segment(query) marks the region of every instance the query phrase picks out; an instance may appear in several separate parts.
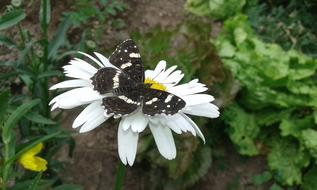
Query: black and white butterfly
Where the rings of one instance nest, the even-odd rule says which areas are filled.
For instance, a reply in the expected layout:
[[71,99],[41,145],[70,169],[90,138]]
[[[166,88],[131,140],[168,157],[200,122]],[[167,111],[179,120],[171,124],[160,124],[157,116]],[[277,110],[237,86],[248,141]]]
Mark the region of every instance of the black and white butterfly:
[[94,86],[94,90],[98,91],[101,94],[111,94],[111,96],[103,98],[103,105],[107,111],[107,114],[124,115],[130,114],[141,107],[143,114],[152,116],[159,114],[173,115],[185,107],[185,101],[179,97],[168,92],[150,88],[151,84],[144,84],[145,76],[140,53],[134,41],[129,39],[121,43],[112,54],[109,60],[115,67],[106,67],[99,69],[95,75],[91,78]]

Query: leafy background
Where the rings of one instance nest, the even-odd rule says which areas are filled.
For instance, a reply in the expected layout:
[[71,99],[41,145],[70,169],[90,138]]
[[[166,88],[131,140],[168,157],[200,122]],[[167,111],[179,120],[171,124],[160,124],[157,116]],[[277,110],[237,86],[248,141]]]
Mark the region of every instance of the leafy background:
[[[116,120],[112,120],[90,133],[80,135],[69,127],[79,110],[49,113],[48,101],[55,95],[48,91],[49,86],[64,79],[61,68],[74,56],[78,56],[75,52],[79,50],[89,52],[98,51],[108,56],[120,41],[130,37],[138,43],[146,68],[153,68],[159,60],[165,59],[169,65],[177,65],[185,74],[184,82],[196,77],[208,85],[210,93],[216,97],[216,103],[221,109],[221,117],[217,119],[194,118],[206,136],[207,141],[204,146],[200,140],[186,134],[175,136],[177,148],[177,158],[172,161],[165,160],[158,153],[153,139],[149,131],[145,131],[140,139],[136,164],[131,168],[127,168],[124,185],[126,189],[292,189],[317,190],[317,169],[316,165],[317,151],[317,77],[316,73],[317,37],[316,33],[317,3],[313,0],[291,1],[281,0],[274,1],[266,0],[186,0],[149,2],[141,0],[137,1],[77,0],[60,2],[47,0],[37,1],[23,1],[14,0],[0,2],[0,67],[1,91],[0,95],[1,147],[1,187],[13,189],[108,189],[114,185],[115,172],[118,161],[116,146]],[[48,170],[43,173],[38,173],[25,170],[16,161],[20,155],[39,142],[44,142],[46,148],[41,154],[49,163]],[[82,170],[86,171],[86,175],[82,175]]]

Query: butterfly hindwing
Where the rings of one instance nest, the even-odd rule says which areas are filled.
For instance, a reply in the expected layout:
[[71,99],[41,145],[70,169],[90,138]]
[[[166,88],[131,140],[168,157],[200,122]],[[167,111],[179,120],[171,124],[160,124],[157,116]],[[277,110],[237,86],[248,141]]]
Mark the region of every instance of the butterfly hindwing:
[[138,88],[132,87],[120,87],[122,88],[118,88],[113,91],[116,96],[103,98],[103,104],[107,110],[107,114],[114,113],[112,114],[119,115],[126,115],[131,113],[141,106],[140,96],[140,92]]
[[130,77],[136,82],[140,82],[143,83],[144,79],[144,70],[141,59],[139,50],[136,45],[134,41],[132,39],[128,39],[118,45],[116,49],[110,57],[109,59],[110,63],[114,65],[125,73]]
[[149,88],[144,88],[143,97],[143,113],[147,115],[153,116],[156,114],[160,114],[171,115],[175,114],[180,110],[185,107],[185,101],[180,98],[177,96],[172,94],[165,91],[158,90]]

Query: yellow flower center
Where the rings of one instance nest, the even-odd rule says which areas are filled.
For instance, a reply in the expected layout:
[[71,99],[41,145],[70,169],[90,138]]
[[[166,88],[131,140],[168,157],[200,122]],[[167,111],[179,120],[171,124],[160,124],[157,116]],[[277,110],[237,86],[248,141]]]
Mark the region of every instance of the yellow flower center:
[[152,79],[148,78],[145,78],[144,83],[145,84],[151,84],[150,88],[159,90],[164,91],[166,91],[167,90],[165,86],[157,82]]

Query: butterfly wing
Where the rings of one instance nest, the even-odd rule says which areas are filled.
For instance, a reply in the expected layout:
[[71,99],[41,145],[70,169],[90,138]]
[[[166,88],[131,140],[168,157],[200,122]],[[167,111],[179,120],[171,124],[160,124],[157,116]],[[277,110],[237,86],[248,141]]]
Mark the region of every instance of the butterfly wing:
[[147,115],[153,116],[157,114],[161,114],[172,115],[176,114],[180,110],[185,107],[186,102],[179,97],[168,92],[149,88],[144,88],[143,97],[143,113]]
[[91,79],[94,87],[94,90],[98,91],[100,94],[113,93],[119,88],[126,87],[134,86],[136,85],[134,81],[127,75],[120,70],[116,69],[112,67],[106,67],[98,70]]
[[143,83],[144,81],[144,70],[141,59],[139,50],[136,45],[134,41],[132,39],[128,39],[118,45],[116,49],[110,57],[109,59],[110,63],[114,65],[121,70],[130,77],[136,82]]
[[107,110],[107,114],[111,114],[112,113],[116,115],[126,115],[131,113],[141,106],[140,94],[140,90],[138,88],[132,87],[122,87],[114,90],[115,95],[117,96],[107,97],[103,98],[103,104],[106,110]]

